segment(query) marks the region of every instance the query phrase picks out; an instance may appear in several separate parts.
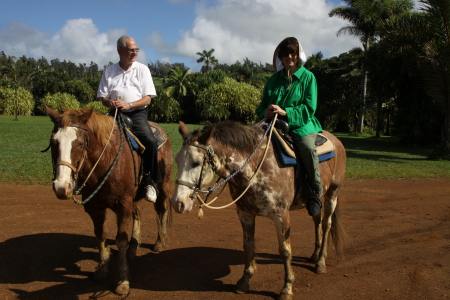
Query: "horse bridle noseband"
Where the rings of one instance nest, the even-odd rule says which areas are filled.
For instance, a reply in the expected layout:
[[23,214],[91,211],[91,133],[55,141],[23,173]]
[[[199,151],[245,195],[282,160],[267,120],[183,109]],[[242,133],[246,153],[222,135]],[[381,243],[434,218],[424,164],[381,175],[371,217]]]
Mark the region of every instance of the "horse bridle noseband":
[[[81,158],[78,163],[78,166],[76,167],[72,164],[68,162],[64,161],[60,161],[56,163],[53,160],[53,173],[54,177],[53,180],[55,180],[56,176],[56,168],[61,165],[69,167],[73,172],[72,171],[73,176],[72,176],[74,181],[76,182],[78,175],[79,172],[87,156],[87,155],[89,140],[87,137],[84,142],[83,151]],[[71,124],[67,127],[71,127],[78,128],[87,131],[89,130],[87,128],[77,124]],[[45,152],[49,150],[51,147],[51,142],[48,148],[40,152]]]
[[202,190],[202,184],[207,174],[208,174],[211,170],[214,174],[217,169],[217,167],[214,162],[216,155],[213,148],[210,144],[206,145],[199,144],[198,142],[194,142],[186,145],[199,148],[205,150],[203,162],[199,178],[195,183],[192,183],[177,179],[176,184],[182,185],[187,187],[193,191],[190,197],[193,200],[197,198],[197,194],[200,193],[207,195],[211,194],[213,192],[210,190]]

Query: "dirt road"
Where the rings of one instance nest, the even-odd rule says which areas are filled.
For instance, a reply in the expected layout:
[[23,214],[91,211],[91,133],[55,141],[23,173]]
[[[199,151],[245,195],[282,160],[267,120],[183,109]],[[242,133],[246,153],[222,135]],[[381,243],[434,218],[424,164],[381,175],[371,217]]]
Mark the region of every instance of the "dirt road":
[[[347,250],[343,261],[337,261],[333,248],[329,253],[327,274],[319,275],[312,272],[313,265],[306,260],[312,254],[314,241],[312,221],[304,210],[292,212],[292,228],[293,262],[296,279],[294,286],[295,299],[445,299],[450,297],[450,179],[416,179],[412,180],[378,180],[348,181],[342,193],[343,222],[347,232]],[[252,279],[249,294],[239,295],[233,293],[234,285],[243,273],[242,233],[234,207],[221,210],[205,210],[203,219],[199,220],[195,211],[185,215],[174,214],[167,249],[160,253],[152,253],[149,248],[156,238],[156,223],[153,207],[149,203],[144,210],[143,229],[143,242],[136,258],[131,264],[131,292],[126,299],[275,299],[283,284],[283,267],[279,258],[274,228],[269,219],[258,218],[256,235],[258,271]],[[104,283],[97,283],[89,279],[95,269],[98,256],[91,221],[82,208],[69,201],[56,200],[50,186],[27,186],[0,184],[0,299],[122,299],[110,291],[114,288],[114,274]],[[110,242],[113,253],[110,271],[115,269],[114,222],[113,214],[109,214]],[[221,202],[229,201],[229,194]]]

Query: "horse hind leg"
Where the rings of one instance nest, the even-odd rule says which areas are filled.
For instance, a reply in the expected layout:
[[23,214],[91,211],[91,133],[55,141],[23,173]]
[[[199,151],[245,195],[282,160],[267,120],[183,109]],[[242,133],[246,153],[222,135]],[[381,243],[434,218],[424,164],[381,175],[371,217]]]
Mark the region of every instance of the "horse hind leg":
[[166,185],[168,183],[162,183],[159,188],[160,192],[157,201],[153,204],[156,212],[156,217],[158,229],[158,236],[151,250],[155,252],[161,252],[164,248],[166,243],[167,237],[167,228],[171,225],[172,219],[171,207],[169,201],[168,202],[169,196]]
[[312,217],[314,223],[315,239],[315,244],[314,251],[309,260],[314,263],[316,263],[319,261],[320,253],[322,246],[322,213],[320,213],[315,216]]
[[[315,262],[315,272],[318,274],[322,274],[326,273],[326,261],[328,250],[330,231],[332,227],[332,218],[335,212],[337,201],[337,196],[335,195],[325,200],[323,218],[321,224],[322,229],[321,234],[320,250],[317,256],[317,260]],[[316,248],[315,255],[316,253],[318,244],[316,244]]]
[[137,251],[141,243],[141,207],[140,205],[141,201],[137,202],[133,202],[133,214],[132,235],[128,246],[127,253],[127,258],[128,260],[132,260],[136,257]]
[[290,218],[289,213],[287,210],[284,214],[271,216],[271,219],[274,221],[279,245],[279,253],[283,261],[285,271],[284,286],[280,294],[278,299],[289,300],[293,298],[293,293],[292,288],[295,277],[291,264],[292,260],[292,252],[290,240]]
[[117,216],[117,227],[118,229],[116,239],[116,245],[118,249],[118,262],[119,280],[116,288],[115,293],[119,295],[127,295],[129,292],[129,268],[127,259],[128,237],[128,231],[133,212],[132,211],[132,198],[128,199],[125,199],[120,210],[116,212]]
[[254,235],[255,233],[255,216],[244,212],[238,209],[239,218],[242,226],[243,232],[243,242],[245,264],[243,276],[239,279],[236,285],[236,293],[244,293],[248,292],[250,286],[249,282],[256,270],[255,251]]

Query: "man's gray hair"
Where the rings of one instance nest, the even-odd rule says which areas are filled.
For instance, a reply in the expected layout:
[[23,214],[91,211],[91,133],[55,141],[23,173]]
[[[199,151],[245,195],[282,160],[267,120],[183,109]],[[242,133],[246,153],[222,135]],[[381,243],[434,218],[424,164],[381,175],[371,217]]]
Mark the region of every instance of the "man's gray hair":
[[135,40],[131,37],[127,35],[124,35],[120,37],[117,42],[117,48],[125,48],[127,47],[126,42],[128,40],[133,40],[133,41]]

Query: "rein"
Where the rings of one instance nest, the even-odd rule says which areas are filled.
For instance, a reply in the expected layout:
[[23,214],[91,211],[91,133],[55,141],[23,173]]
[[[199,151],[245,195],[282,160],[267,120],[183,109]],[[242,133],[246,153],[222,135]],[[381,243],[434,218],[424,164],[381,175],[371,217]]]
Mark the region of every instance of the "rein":
[[[201,219],[203,215],[202,206],[212,209],[221,209],[226,208],[236,203],[246,193],[259,171],[266,157],[269,148],[273,129],[278,115],[275,116],[256,147],[254,151],[244,163],[243,165],[227,178],[219,184],[216,183],[206,191],[201,189],[201,184],[206,173],[204,165],[208,164],[212,165],[206,170],[212,169],[214,173],[218,169],[214,164],[214,158],[216,155],[211,145],[210,144],[206,146],[197,143],[188,145],[203,149],[206,151],[201,173],[199,179],[196,184],[189,183],[179,180],[176,181],[177,184],[185,185],[194,191],[190,197],[192,200],[196,199],[200,202],[198,215]],[[225,187],[225,185],[219,195],[217,196],[208,203],[206,203],[207,199],[211,193],[218,189],[220,186],[225,184],[243,169],[248,163],[261,145],[268,133],[269,135],[263,157],[261,159],[256,170],[250,179],[247,186],[240,196],[238,197],[230,203],[222,206],[216,207],[210,205],[219,198],[222,192]],[[204,201],[198,193],[202,193],[207,196]]]
[[[122,122],[119,122],[120,142],[119,149],[108,171],[102,181],[92,194],[82,201],[78,200],[73,196],[72,198],[77,205],[83,205],[89,201],[94,197],[104,184],[109,177],[111,173],[114,169],[116,165],[118,159],[122,151],[123,147],[123,142],[124,138],[123,127]],[[115,112],[113,125],[109,136],[107,142],[95,164],[91,170],[89,174],[82,185],[81,185],[79,189],[75,191],[74,195],[80,195],[81,191],[85,186],[88,180],[97,166],[105,151],[109,143],[113,133],[115,125],[115,120],[117,119],[117,115],[118,109],[116,108]]]

